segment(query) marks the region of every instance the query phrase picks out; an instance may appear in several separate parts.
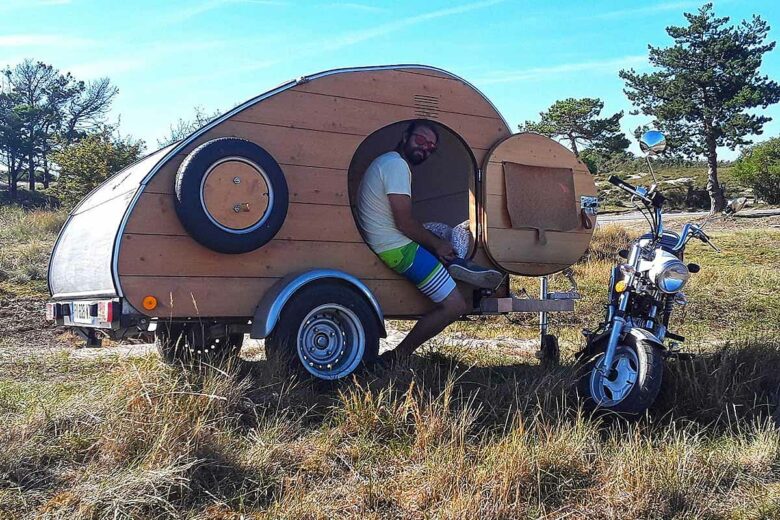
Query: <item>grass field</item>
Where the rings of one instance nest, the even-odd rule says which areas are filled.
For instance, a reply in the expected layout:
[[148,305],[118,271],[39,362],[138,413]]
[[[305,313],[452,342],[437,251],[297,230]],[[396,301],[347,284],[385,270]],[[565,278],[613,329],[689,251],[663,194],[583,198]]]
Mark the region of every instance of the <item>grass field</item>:
[[[542,367],[529,352],[502,347],[502,340],[535,336],[532,319],[483,318],[455,323],[407,366],[367,373],[344,383],[325,385],[289,378],[259,355],[221,372],[187,374],[161,365],[154,356],[74,358],[72,337],[46,325],[39,314],[45,293],[45,258],[64,217],[61,213],[0,207],[0,488],[0,518],[440,518],[780,518],[780,259],[780,221],[745,221],[717,228],[711,235],[725,252],[719,255],[695,244],[687,258],[704,266],[686,291],[691,302],[675,330],[689,337],[690,349],[700,354],[693,362],[669,362],[662,395],[649,415],[631,422],[583,413],[571,388],[575,373],[571,355],[581,346],[580,327],[596,325],[614,252],[637,232],[620,228],[599,228],[587,257],[575,267],[583,298],[575,314],[555,318],[555,331],[562,339],[565,363],[555,368]],[[474,337],[494,339],[490,347],[470,348],[461,340]],[[516,278],[512,287],[536,293],[535,281]],[[552,284],[565,288],[565,280],[555,277]]]

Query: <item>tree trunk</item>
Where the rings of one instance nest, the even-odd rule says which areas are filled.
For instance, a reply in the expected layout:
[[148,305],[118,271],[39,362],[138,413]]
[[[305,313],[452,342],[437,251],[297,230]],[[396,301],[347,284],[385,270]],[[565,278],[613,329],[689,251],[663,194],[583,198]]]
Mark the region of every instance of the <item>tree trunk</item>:
[[719,182],[717,174],[718,165],[717,164],[717,157],[716,144],[714,138],[707,138],[707,153],[708,173],[707,190],[709,194],[711,203],[711,213],[720,212],[724,210],[726,206],[726,201],[722,187]]
[[29,176],[28,180],[29,190],[31,191],[35,191],[35,166],[34,161],[32,155],[28,157],[29,159],[28,172]]
[[49,169],[47,157],[44,153],[43,162],[43,186],[46,190],[49,186]]
[[9,200],[14,201],[16,197],[16,173],[13,166],[9,160],[8,175],[8,184]]
[[575,156],[575,157],[579,157],[579,154],[577,146],[575,137],[571,135],[567,135],[571,145],[571,148]]

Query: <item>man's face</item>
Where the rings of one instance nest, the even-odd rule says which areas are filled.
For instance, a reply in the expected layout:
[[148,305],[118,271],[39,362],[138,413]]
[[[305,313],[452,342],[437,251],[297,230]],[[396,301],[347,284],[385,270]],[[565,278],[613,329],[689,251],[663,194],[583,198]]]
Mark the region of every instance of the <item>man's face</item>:
[[414,165],[418,165],[425,161],[435,150],[437,146],[436,134],[429,128],[424,126],[417,126],[408,136],[404,148],[404,152],[407,159]]

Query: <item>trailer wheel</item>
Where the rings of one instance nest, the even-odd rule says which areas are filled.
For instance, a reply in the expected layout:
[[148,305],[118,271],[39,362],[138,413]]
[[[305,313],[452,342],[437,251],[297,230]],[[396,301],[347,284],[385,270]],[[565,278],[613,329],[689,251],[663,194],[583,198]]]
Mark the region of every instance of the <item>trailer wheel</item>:
[[237,358],[243,343],[243,334],[215,333],[210,331],[208,324],[195,323],[189,324],[167,323],[158,325],[158,329],[155,333],[155,344],[162,361],[168,364],[177,366],[194,367],[206,365],[216,366],[223,365]]
[[320,380],[333,380],[342,379],[354,373],[361,365],[374,363],[379,352],[379,325],[375,312],[365,297],[350,287],[341,283],[329,281],[306,286],[298,291],[284,307],[279,321],[270,336],[265,340],[266,356],[270,360],[295,370],[304,369],[306,374]]
[[227,137],[212,140],[200,145],[187,156],[177,172],[175,184],[175,206],[177,214],[184,227],[193,239],[213,250],[224,253],[243,253],[257,249],[272,239],[280,229],[286,217],[288,202],[288,189],[284,175],[278,164],[269,153],[255,143],[237,138]]

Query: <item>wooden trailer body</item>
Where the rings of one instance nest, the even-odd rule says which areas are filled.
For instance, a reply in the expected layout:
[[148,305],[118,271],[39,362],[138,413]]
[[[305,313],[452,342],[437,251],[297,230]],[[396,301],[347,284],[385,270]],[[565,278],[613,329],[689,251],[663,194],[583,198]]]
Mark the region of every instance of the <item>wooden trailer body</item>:
[[[363,171],[375,156],[394,148],[409,120],[427,119],[441,126],[438,152],[413,173],[413,206],[418,220],[454,224],[467,219],[473,236],[472,261],[510,273],[534,276],[556,272],[576,262],[587,249],[595,223],[595,212],[590,208],[596,196],[594,182],[583,163],[559,143],[535,134],[515,134],[488,99],[467,82],[443,70],[422,66],[388,66],[328,71],[288,82],[239,106],[175,144],[155,152],[107,180],[73,210],[56,243],[50,262],[49,286],[54,301],[114,298],[121,313],[131,312],[150,318],[251,318],[262,297],[285,276],[313,269],[333,269],[357,277],[374,295],[386,317],[417,317],[432,305],[412,284],[385,266],[364,242],[353,214],[354,194]],[[237,137],[259,145],[273,157],[283,172],[289,197],[283,224],[270,241],[255,250],[239,254],[228,254],[211,250],[189,236],[175,210],[175,181],[183,162],[201,145],[222,137]],[[523,225],[523,208],[512,207],[522,175],[544,179],[548,173],[570,206],[565,221],[547,229]],[[529,201],[547,189],[537,185],[526,197]],[[155,297],[155,308],[144,307],[144,298]]]

